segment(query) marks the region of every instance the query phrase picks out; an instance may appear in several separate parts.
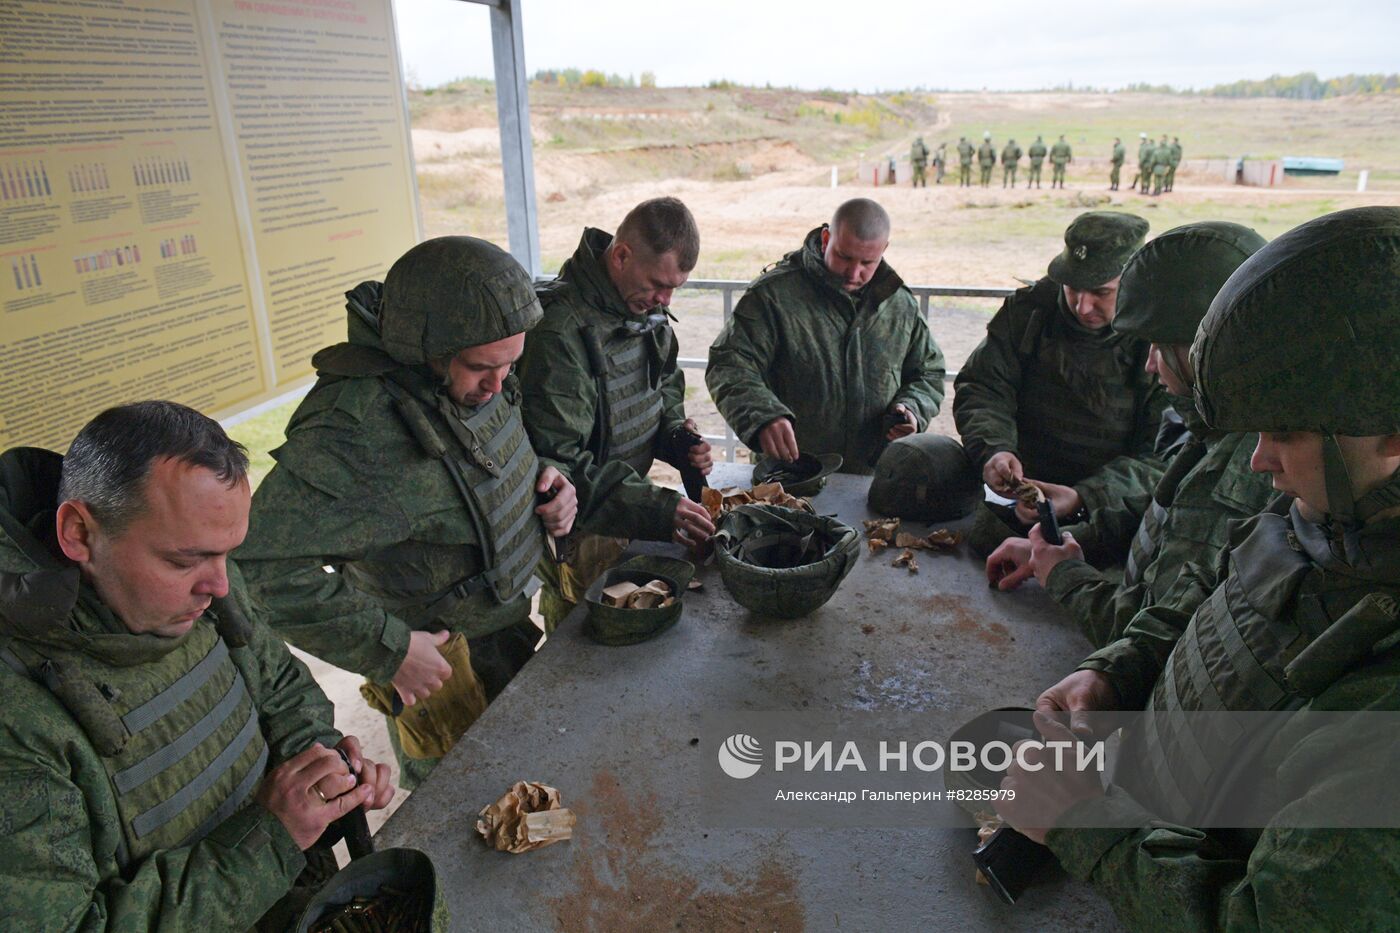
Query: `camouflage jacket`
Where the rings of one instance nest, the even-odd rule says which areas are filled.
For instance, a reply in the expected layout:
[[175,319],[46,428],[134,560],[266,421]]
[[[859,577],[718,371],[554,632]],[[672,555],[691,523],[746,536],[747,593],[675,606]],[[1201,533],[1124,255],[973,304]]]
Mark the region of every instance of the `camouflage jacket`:
[[[0,727],[0,824],[6,832],[0,856],[0,912],[6,928],[18,930],[245,930],[290,889],[306,860],[280,820],[247,796],[241,806],[192,843],[155,849],[138,860],[128,858],[117,790],[98,740],[88,735],[63,700],[24,669],[31,654],[61,665],[78,653],[87,669],[153,663],[192,638],[210,639],[212,610],[179,639],[130,634],[73,567],[42,542],[52,536],[60,456],[45,451],[17,448],[0,457],[0,645],[9,656],[0,665],[0,690],[5,698]],[[331,706],[307,670],[250,610],[235,565],[229,563],[231,596],[246,612],[244,639],[224,642],[254,704],[269,768],[317,743],[338,743]]]
[[967,165],[971,164],[976,154],[976,150],[970,142],[963,141],[958,144],[957,148],[960,164]]
[[[1102,825],[1122,828],[1050,830],[1046,842],[1070,874],[1093,883],[1108,899],[1126,928],[1158,931],[1396,929],[1400,920],[1394,892],[1400,887],[1400,832],[1393,829],[1303,829],[1269,825],[1260,830],[1201,830],[1160,819],[1129,794],[1115,789],[1104,797],[1078,803],[1061,818],[1064,825]],[[1167,664],[1169,655],[1195,640],[1196,617],[1205,612],[1204,600],[1225,602],[1255,568],[1240,566],[1229,549],[1212,565],[1190,568],[1189,574],[1206,594],[1196,612],[1153,606],[1131,623],[1120,640],[1090,656],[1080,667],[1105,672],[1125,709],[1141,709]],[[1331,556],[1318,563],[1308,548],[1308,571],[1283,600],[1280,623],[1307,642],[1371,592],[1400,596],[1400,519],[1390,518],[1363,527],[1351,543],[1348,560]],[[1270,787],[1267,793],[1283,807],[1341,807],[1379,778],[1372,770],[1347,766],[1356,739],[1333,726],[1315,731],[1303,741],[1280,741],[1264,748],[1258,770]],[[1392,637],[1375,642],[1371,633],[1352,663],[1327,674],[1321,692],[1307,698],[1301,710],[1400,710],[1400,658]],[[1300,518],[1283,498],[1262,515],[1234,527],[1230,547],[1239,548],[1264,520],[1284,516],[1288,533],[1303,537]],[[1339,646],[1321,660],[1329,665]],[[1238,651],[1254,651],[1246,641]],[[1325,531],[1307,536],[1325,539]],[[1169,701],[1163,709],[1181,708]]]
[[1039,139],[1033,142],[1029,148],[1028,153],[1029,158],[1032,164],[1039,164],[1043,162],[1047,154],[1047,149],[1043,142]]
[[1138,162],[1141,169],[1149,169],[1152,163],[1152,158],[1155,148],[1155,144],[1149,140],[1145,140],[1140,143],[1138,153]]
[[759,430],[776,418],[792,418],[799,447],[805,454],[837,453],[843,456],[845,472],[870,473],[885,445],[882,417],[897,402],[909,407],[922,431],[939,410],[944,394],[945,361],[914,299],[893,269],[882,261],[873,277],[858,294],[847,294],[824,267],[820,227],[808,234],[801,249],[789,254],[752,282],[710,350],[705,381],[722,415],[747,446],[757,451]]
[[991,166],[996,164],[997,158],[997,152],[989,140],[981,144],[977,150],[977,158],[980,166]]
[[[441,620],[419,596],[448,589],[460,579],[489,570],[477,527],[447,469],[427,455],[402,418],[383,379],[323,374],[289,420],[286,443],[271,453],[277,463],[254,493],[248,537],[236,553],[251,595],[282,636],[302,650],[380,683],[389,683],[406,655],[412,630],[448,627],[471,638],[503,629],[528,617],[530,600],[522,595],[499,604],[486,592],[477,592]],[[378,338],[352,314],[349,342],[321,352],[365,349],[370,359],[384,358]],[[426,370],[401,368],[416,400],[433,407],[440,381]],[[374,594],[351,581],[389,577],[384,593]],[[510,376],[504,390],[518,400],[518,387]]]
[[1064,165],[1072,160],[1072,147],[1067,143],[1058,141],[1050,148],[1049,157],[1052,164],[1059,165]]
[[1116,143],[1112,149],[1111,158],[1111,163],[1116,166],[1120,166],[1124,163],[1126,156],[1125,147],[1120,143]]
[[1022,149],[1018,146],[1008,144],[1003,150],[1001,154],[1001,160],[1004,165],[1014,165],[1022,156]]
[[921,142],[917,141],[911,145],[911,163],[916,166],[926,166],[930,155],[929,151],[926,145]]
[[[679,492],[654,484],[623,461],[600,461],[599,391],[579,329],[587,323],[613,328],[635,317],[628,311],[601,264],[602,254],[613,238],[602,230],[586,229],[573,256],[563,265],[555,282],[540,290],[546,317],[527,333],[525,350],[517,368],[523,392],[522,411],[537,455],[569,476],[579,494],[579,528],[598,534],[654,540],[669,540]],[[677,340],[668,323],[644,337],[657,391],[663,396],[658,442],[685,421],[685,377],[677,362]]]
[[1169,163],[1171,167],[1177,167],[1181,161],[1183,149],[1179,143],[1174,142],[1169,145]]
[[[1158,602],[1180,610],[1190,608],[1175,591],[1178,585],[1192,589],[1184,579],[1187,566],[1219,551],[1226,544],[1229,525],[1258,513],[1274,495],[1269,477],[1250,470],[1250,460],[1258,436],[1254,434],[1217,435],[1205,430],[1203,424],[1193,424],[1193,435],[1178,452],[1150,497],[1129,496],[1091,509],[1086,523],[1065,526],[1096,563],[1121,563],[1128,558],[1136,535],[1151,535],[1153,547],[1148,564],[1135,570],[1135,579],[1129,584],[1080,560],[1065,560],[1053,569],[1046,582],[1046,591],[1070,612],[1092,644],[1098,648],[1117,639],[1138,611]],[[1155,502],[1166,510],[1157,521],[1144,520]],[[1190,401],[1178,400],[1183,408]]]
[[1093,332],[1079,325],[1064,302],[1061,287],[1046,278],[1009,296],[989,323],[986,336],[958,372],[952,412],[967,453],[979,473],[990,457],[1003,450],[1017,454],[1029,478],[1075,486],[1091,511],[1131,494],[1149,495],[1164,467],[1152,454],[1167,395],[1144,369],[1149,344],[1102,328]]

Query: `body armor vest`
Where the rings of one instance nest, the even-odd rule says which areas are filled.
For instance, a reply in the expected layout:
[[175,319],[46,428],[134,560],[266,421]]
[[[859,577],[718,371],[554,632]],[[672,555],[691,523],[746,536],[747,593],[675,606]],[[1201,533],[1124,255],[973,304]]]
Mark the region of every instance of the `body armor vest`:
[[1328,575],[1304,552],[1290,516],[1273,510],[1259,516],[1252,531],[1230,554],[1228,576],[1203,603],[1169,656],[1148,703],[1143,726],[1125,739],[1124,760],[1133,763],[1114,779],[1153,813],[1185,825],[1206,825],[1225,809],[1232,771],[1259,751],[1269,736],[1249,734],[1223,717],[1197,718],[1189,724],[1184,713],[1296,709],[1331,683],[1329,677],[1309,677],[1310,686],[1304,691],[1289,664],[1332,625],[1346,626],[1347,612],[1378,586],[1363,580]]
[[[599,390],[605,397],[606,424],[601,426],[605,434],[603,462],[624,461],[642,476],[646,476],[652,465],[663,405],[662,397],[656,386],[659,367],[654,366],[649,351],[652,342],[647,337],[649,331],[617,326],[603,343],[604,357],[608,364],[607,372],[599,380]],[[664,315],[660,319],[653,327],[664,324]]]
[[1136,376],[1140,365],[1133,357],[1132,344],[1126,340],[1108,344],[1070,330],[1067,322],[1058,322],[1067,333],[1054,340],[1042,340],[1051,315],[1065,315],[1058,306],[1036,308],[1018,349],[1023,374],[1018,393],[1018,451],[1027,475],[1068,486],[1079,482],[1119,455],[1131,453],[1142,426],[1138,423],[1145,391]]
[[471,519],[487,570],[460,579],[443,590],[424,592],[426,578],[413,567],[424,545],[411,541],[376,554],[362,566],[347,564],[343,569],[355,586],[381,599],[391,611],[407,613],[423,621],[444,621],[473,638],[486,633],[446,618],[479,593],[487,592],[501,605],[525,593],[543,554],[543,525],[535,511],[534,483],[540,469],[516,405],[514,380],[474,411],[460,408],[439,392],[436,410],[400,385],[390,373],[380,381],[395,401],[395,407],[423,452],[442,461]]
[[[121,816],[124,845],[117,858],[122,865],[138,862],[157,850],[187,846],[201,839],[245,804],[266,770],[269,750],[260,728],[258,713],[243,677],[214,626],[202,618],[174,649],[155,660],[125,666],[108,663],[77,651],[50,658],[26,644],[12,643],[7,652],[29,677],[49,686],[101,753]],[[73,701],[84,692],[92,696],[86,703]],[[49,683],[57,676],[67,684]]]
[[1209,451],[1206,441],[1194,438],[1187,441],[1173,458],[1169,467],[1155,487],[1149,506],[1131,543],[1123,579],[1123,586],[1133,586],[1142,579],[1142,574],[1156,554],[1168,513],[1180,486]]

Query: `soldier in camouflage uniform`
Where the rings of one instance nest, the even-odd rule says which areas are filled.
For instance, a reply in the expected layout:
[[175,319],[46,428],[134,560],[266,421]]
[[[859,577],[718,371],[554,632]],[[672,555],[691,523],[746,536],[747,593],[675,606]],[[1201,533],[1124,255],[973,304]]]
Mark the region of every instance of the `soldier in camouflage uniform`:
[[1118,190],[1120,181],[1121,169],[1126,157],[1125,149],[1120,139],[1115,137],[1111,155],[1110,190]]
[[933,155],[933,161],[936,176],[935,180],[935,184],[941,184],[946,172],[946,164],[947,144],[944,142],[939,144]]
[[1183,151],[1179,141],[1179,137],[1173,136],[1171,144],[1169,148],[1170,158],[1164,186],[1165,191],[1170,192],[1173,190],[1175,174],[1181,160]]
[[1050,149],[1049,158],[1052,165],[1052,190],[1058,182],[1059,188],[1064,189],[1066,165],[1072,161],[1072,150],[1062,134]]
[[[1393,829],[1335,829],[1336,822],[1310,822],[1309,814],[1345,813],[1378,782],[1392,781],[1397,751],[1392,734],[1368,735],[1362,715],[1309,723],[1313,710],[1393,712],[1400,708],[1400,611],[1400,372],[1393,363],[1400,350],[1400,209],[1369,207],[1329,214],[1284,234],[1252,257],[1228,280],[1202,324],[1191,352],[1200,412],[1215,430],[1261,432],[1252,467],[1270,474],[1282,497],[1231,533],[1231,548],[1196,575],[1207,596],[1192,615],[1153,607],[1134,620],[1121,639],[1090,656],[1075,673],[1040,696],[1042,710],[1147,709],[1157,727],[1125,736],[1155,767],[1133,769],[1105,793],[1097,778],[1013,769],[1003,785],[1016,801],[997,805],[1009,822],[1046,843],[1069,873],[1100,888],[1127,929],[1250,930],[1395,929],[1400,874],[1400,833]],[[1164,814],[1213,808],[1237,772],[1246,774],[1276,814],[1261,830],[1204,830]],[[1289,725],[1299,734],[1262,744],[1186,725],[1185,717],[1203,710],[1297,710]],[[1068,731],[1047,721],[1042,727],[1061,739]],[[1076,729],[1092,735],[1092,723],[1077,716]],[[1353,825],[1378,825],[1359,812]]]
[[1003,169],[1003,187],[1015,187],[1016,181],[1016,174],[1019,160],[1022,156],[1022,149],[1016,144],[1014,139],[1009,139],[1001,154],[1001,158]]
[[638,205],[624,219],[615,238],[601,229],[586,228],[572,257],[564,263],[555,281],[538,288],[545,319],[529,333],[517,372],[522,386],[525,425],[538,456],[570,477],[578,492],[580,516],[556,580],[547,578],[541,604],[548,631],[577,603],[594,579],[620,556],[628,539],[669,540],[690,544],[705,541],[714,530],[705,508],[646,478],[655,458],[708,473],[712,464],[709,444],[690,442],[697,427],[684,414],[685,376],[677,364],[677,342],[668,317],[672,292],[686,281],[698,258],[699,234],[690,211],[676,198],[657,198]]
[[1134,179],[1131,190],[1139,190],[1139,183],[1141,193],[1148,194],[1151,172],[1152,155],[1154,147],[1146,132],[1141,132],[1139,149],[1137,154],[1138,172]]
[[[1029,539],[1009,538],[987,559],[988,578],[1007,591],[1034,574],[1052,597],[1067,609],[1096,648],[1116,640],[1140,609],[1158,603],[1183,610],[1173,586],[1183,579],[1185,566],[1225,546],[1230,522],[1247,518],[1262,510],[1274,493],[1266,476],[1250,471],[1249,461],[1258,437],[1253,433],[1224,433],[1208,429],[1197,412],[1191,394],[1195,380],[1188,357],[1191,342],[1210,302],[1232,272],[1265,243],[1256,232],[1233,223],[1203,222],[1176,228],[1159,236],[1138,251],[1124,268],[1112,330],[1152,343],[1147,366],[1171,396],[1172,412],[1189,429],[1172,444],[1170,464],[1150,496],[1135,496],[1088,510],[1086,522],[1061,527],[1071,545],[1065,548],[1036,548]],[[1074,488],[1043,486],[1058,516],[1074,515],[1084,505]],[[1121,579],[1097,570],[1083,559],[1060,557],[1079,546],[1097,564],[1127,562]]]
[[320,378],[289,421],[286,443],[272,453],[277,462],[254,496],[250,533],[238,555],[252,594],[288,641],[334,665],[366,676],[365,699],[387,716],[405,787],[415,787],[485,706],[529,659],[540,634],[529,618],[531,586],[549,535],[568,533],[576,505],[574,488],[555,467],[539,465],[523,426],[518,385],[510,371],[524,349],[524,332],[543,316],[528,275],[510,256],[482,239],[443,236],[417,245],[393,264],[384,283],[366,282],[349,294],[349,342],[323,349],[312,358]]
[[1171,152],[1166,133],[1162,135],[1159,143],[1153,150],[1151,158],[1151,168],[1153,181],[1152,196],[1161,195],[1167,172],[1170,166]]
[[957,149],[959,160],[959,187],[971,187],[971,169],[976,151],[970,142],[964,137],[960,137]]
[[[1100,508],[1129,494],[1151,491],[1163,466],[1150,456],[1167,397],[1144,370],[1149,344],[1111,329],[1120,272],[1145,235],[1149,224],[1135,215],[1112,212],[1085,212],[1065,232],[1065,250],[1050,263],[1046,277],[1008,297],[988,325],[986,338],[976,347],[956,377],[953,409],[955,421],[970,460],[993,490],[1008,495],[1025,479],[1075,487],[1089,508]],[[985,555],[1011,534],[1024,534],[1025,528],[1010,511],[999,515],[984,507],[978,511],[971,544]]]
[[890,236],[889,216],[874,201],[855,199],[840,205],[829,224],[810,231],[801,249],[787,255],[752,282],[710,350],[705,380],[721,414],[749,448],[788,461],[799,454],[841,454],[844,473],[869,474],[888,441],[925,429],[939,409],[944,395],[945,363],[913,296],[882,257]]
[[107,410],[82,429],[66,456],[35,448],[17,448],[0,455],[0,686],[0,822],[6,837],[0,857],[0,913],[8,930],[206,930],[280,929],[336,867],[330,848],[314,845],[331,822],[357,807],[383,807],[393,795],[388,766],[363,759],[357,741],[335,731],[331,706],[304,666],[256,615],[227,556],[246,530],[249,498],[246,455],[212,420],[173,402],[145,402]]
[[979,179],[981,187],[989,187],[992,174],[997,158],[997,153],[991,141],[991,135],[989,131],[984,134],[984,139],[977,151],[977,157],[980,175]]
[[1041,180],[1042,164],[1047,154],[1047,149],[1043,141],[1042,136],[1038,134],[1028,151],[1029,164],[1028,171],[1028,189],[1033,185],[1037,188],[1041,188]]
[[927,187],[926,168],[929,157],[929,151],[922,138],[918,136],[911,147],[911,165],[913,169],[913,176],[912,187],[922,186]]

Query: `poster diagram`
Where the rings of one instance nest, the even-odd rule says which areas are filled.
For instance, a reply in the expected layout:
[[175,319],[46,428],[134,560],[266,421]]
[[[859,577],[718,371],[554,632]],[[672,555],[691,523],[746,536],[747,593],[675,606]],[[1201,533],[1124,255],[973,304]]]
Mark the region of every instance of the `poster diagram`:
[[5,99],[0,112],[0,449],[23,443],[62,449],[79,427],[102,407],[142,398],[171,397],[221,419],[309,382],[313,351],[345,337],[343,293],[363,279],[378,277],[419,235],[406,116],[389,0],[318,0],[266,3],[255,0],[143,0],[142,5],[92,5],[74,0],[18,0],[0,9],[6,54],[0,60]]

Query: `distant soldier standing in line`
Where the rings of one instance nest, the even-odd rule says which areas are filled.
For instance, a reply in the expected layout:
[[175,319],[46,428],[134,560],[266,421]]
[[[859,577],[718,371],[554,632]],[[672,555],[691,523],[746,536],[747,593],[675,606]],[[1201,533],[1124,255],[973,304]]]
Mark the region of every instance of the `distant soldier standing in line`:
[[1111,157],[1110,190],[1119,190],[1121,169],[1126,157],[1125,149],[1120,138],[1115,137]]
[[911,147],[911,163],[913,170],[912,187],[927,186],[926,175],[926,168],[929,155],[929,151],[921,137],[917,137]]
[[1072,161],[1072,149],[1066,141],[1064,135],[1060,135],[1057,142],[1052,146],[1049,155],[1052,166],[1052,189],[1058,181],[1059,188],[1064,189],[1065,173],[1065,166]]
[[1047,149],[1043,141],[1042,136],[1038,134],[1028,151],[1029,162],[1028,175],[1028,190],[1033,184],[1037,188],[1041,188],[1041,176],[1042,164],[1047,154]]
[[1153,181],[1152,195],[1157,196],[1161,194],[1168,169],[1170,165],[1171,152],[1166,133],[1162,135],[1159,143],[1152,152],[1151,161],[1151,170]]
[[1179,137],[1173,136],[1170,148],[1170,158],[1164,186],[1165,191],[1170,192],[1173,190],[1176,171],[1182,156],[1182,147],[1179,142]]
[[941,184],[946,172],[946,142],[940,143],[933,156],[933,162],[935,169],[935,184]]
[[1139,190],[1144,194],[1148,193],[1148,187],[1150,182],[1152,154],[1154,147],[1146,132],[1141,132],[1140,137],[1140,143],[1138,153],[1138,173],[1133,182],[1132,189]]
[[1016,144],[1014,139],[1009,139],[1001,154],[1001,158],[1003,169],[1003,187],[1016,187],[1016,174],[1019,160],[1022,156],[1023,150]]
[[959,157],[959,169],[960,187],[971,187],[971,165],[975,154],[975,150],[971,143],[964,137],[960,137],[957,149]]
[[986,130],[983,142],[977,151],[977,155],[980,173],[980,186],[989,187],[993,169],[997,160],[997,153],[991,141],[991,132]]

